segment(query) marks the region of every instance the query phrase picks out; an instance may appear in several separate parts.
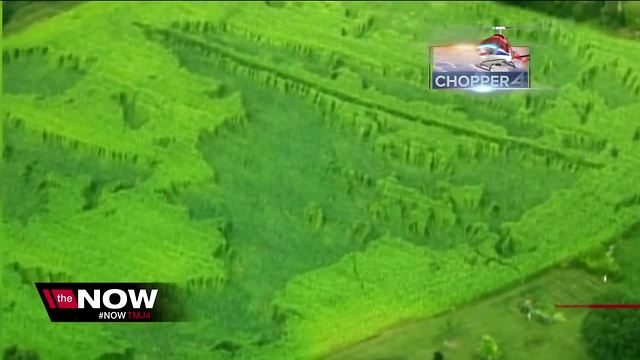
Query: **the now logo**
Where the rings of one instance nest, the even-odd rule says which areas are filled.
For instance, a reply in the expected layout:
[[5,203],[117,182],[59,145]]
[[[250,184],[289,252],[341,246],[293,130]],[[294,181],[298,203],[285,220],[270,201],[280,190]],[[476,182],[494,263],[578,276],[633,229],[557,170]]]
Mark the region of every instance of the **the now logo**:
[[[148,292],[147,289],[127,289],[127,292],[120,289],[111,289],[107,290],[100,296],[102,290],[94,289],[92,295],[85,289],[78,289],[78,308],[84,309],[87,302],[91,308],[98,309],[104,307],[111,309],[123,309],[128,303],[135,309],[140,309],[143,302],[144,302],[144,309],[152,309],[159,289],[152,289]],[[117,298],[116,302],[112,302],[113,298]]]
[[35,283],[36,287],[49,316],[52,321],[72,321],[76,322],[99,321],[176,321],[162,312],[164,308],[175,308],[174,297],[168,295],[172,286],[168,284],[158,283]]

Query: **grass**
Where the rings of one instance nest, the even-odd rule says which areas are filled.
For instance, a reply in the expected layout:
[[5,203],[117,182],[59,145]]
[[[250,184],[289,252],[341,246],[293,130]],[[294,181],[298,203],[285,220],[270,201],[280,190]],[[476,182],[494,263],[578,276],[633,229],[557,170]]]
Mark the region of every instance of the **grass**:
[[[640,91],[639,44],[600,33],[590,28],[493,3],[329,3],[297,4],[139,3],[84,3],[3,37],[3,175],[3,227],[9,239],[0,259],[9,296],[3,299],[0,315],[15,332],[0,335],[0,349],[17,348],[38,353],[42,358],[120,356],[151,358],[318,358],[374,335],[393,324],[437,315],[524,280],[545,269],[585,254],[622,236],[640,217],[637,106]],[[534,21],[544,30],[514,32],[512,41],[535,46],[535,86],[554,90],[486,97],[426,91],[426,44],[468,35],[470,31],[458,31],[447,19],[477,28],[499,12],[498,22]],[[74,337],[49,324],[30,283],[39,280],[105,280],[174,281],[191,295],[185,301],[193,322],[184,324],[120,325],[90,324]],[[145,261],[133,249],[149,249]],[[622,55],[611,60],[612,48]]]
[[606,287],[600,278],[577,270],[565,269],[554,269],[524,284],[442,315],[426,320],[407,323],[384,331],[377,337],[367,340],[331,355],[327,359],[407,359],[430,358],[434,352],[439,351],[448,359],[471,359],[476,355],[483,335],[488,334],[495,338],[505,357],[511,359],[529,359],[532,353],[544,358],[560,358],[574,360],[582,360],[588,358],[583,347],[579,330],[581,322],[586,314],[586,310],[576,309],[560,312],[566,320],[550,324],[544,324],[534,319],[530,320],[520,310],[520,305],[528,299],[542,306],[550,313],[550,304],[570,301],[587,303]]
[[[637,225],[613,244],[614,256],[621,269],[608,274],[611,280],[605,283],[601,280],[605,270],[589,271],[572,267],[560,267],[551,269],[524,283],[433,318],[398,324],[383,331],[378,335],[331,354],[327,359],[358,359],[385,358],[402,359],[429,358],[433,352],[440,351],[450,360],[474,358],[483,334],[491,334],[498,342],[505,356],[511,359],[528,359],[534,351],[541,358],[557,358],[581,360],[589,358],[584,346],[584,341],[581,337],[580,326],[588,310],[580,309],[553,311],[553,304],[589,304],[609,287],[621,287],[632,293],[639,293],[638,266],[635,256],[638,245]],[[535,320],[528,320],[519,307],[528,299],[550,314],[559,312],[565,320],[548,325]],[[597,254],[604,257],[606,250],[600,250]]]
[[640,235],[640,228],[636,225],[623,237],[614,252],[616,260],[620,265],[623,271],[620,271],[624,288],[632,294],[640,294],[640,270],[639,265],[634,256],[638,252],[639,243],[638,239]]

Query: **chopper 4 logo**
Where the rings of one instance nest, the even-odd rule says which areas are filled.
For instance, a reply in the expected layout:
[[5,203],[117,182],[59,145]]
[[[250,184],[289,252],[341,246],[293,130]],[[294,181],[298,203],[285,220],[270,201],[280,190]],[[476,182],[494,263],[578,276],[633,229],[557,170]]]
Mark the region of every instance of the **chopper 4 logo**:
[[175,314],[170,314],[166,309],[175,300],[170,293],[171,285],[159,283],[35,283],[36,287],[51,321],[56,322],[80,322],[113,321],[127,322],[176,321]]
[[468,44],[459,44],[443,46],[432,46],[430,50],[431,72],[430,89],[465,89],[483,92],[495,90],[526,89],[530,88],[529,65],[530,56],[528,47],[512,46],[507,38],[502,34],[503,30],[510,29],[506,26],[493,26],[499,32],[482,41],[478,45]]

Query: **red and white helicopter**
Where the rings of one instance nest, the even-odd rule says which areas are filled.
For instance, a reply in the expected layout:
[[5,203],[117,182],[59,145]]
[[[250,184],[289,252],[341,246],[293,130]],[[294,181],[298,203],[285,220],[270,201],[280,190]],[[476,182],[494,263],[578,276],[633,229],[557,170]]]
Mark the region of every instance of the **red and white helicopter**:
[[480,42],[477,51],[482,61],[475,65],[479,68],[486,71],[493,71],[493,68],[497,66],[501,67],[504,66],[516,67],[514,60],[525,62],[529,60],[529,55],[522,55],[514,52],[507,38],[502,34],[502,30],[511,29],[507,26],[493,26],[493,30],[497,30],[499,32]]

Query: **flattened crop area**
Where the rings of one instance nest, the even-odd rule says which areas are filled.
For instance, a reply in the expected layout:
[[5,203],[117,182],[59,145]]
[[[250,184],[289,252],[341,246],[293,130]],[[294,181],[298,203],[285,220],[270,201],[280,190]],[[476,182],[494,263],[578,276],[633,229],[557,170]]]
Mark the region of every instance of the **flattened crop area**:
[[[438,41],[437,24],[452,17],[469,22],[498,10],[507,17],[539,19],[530,13],[489,3],[409,5],[371,4],[290,4],[269,2],[249,5],[182,3],[165,4],[85,3],[47,22],[57,27],[49,33],[35,25],[6,39],[3,52],[4,152],[4,219],[9,251],[1,256],[5,288],[11,289],[1,314],[18,331],[0,336],[1,348],[16,346],[55,359],[71,349],[83,358],[108,354],[200,358],[305,358],[322,356],[406,319],[436,315],[613,240],[640,219],[640,123],[637,116],[640,87],[637,43],[613,39],[628,55],[611,64],[607,57],[606,36],[552,20],[539,20],[544,31],[513,34],[520,43],[542,41],[569,48],[563,58],[542,47],[535,62],[538,85],[556,90],[483,97],[460,93],[433,93],[426,91],[426,43]],[[74,337],[49,324],[30,283],[41,280],[103,281],[176,281],[185,291],[192,322],[174,325],[68,327]],[[559,61],[577,64],[571,72],[558,69]],[[609,85],[598,86],[603,75],[613,79]]]

